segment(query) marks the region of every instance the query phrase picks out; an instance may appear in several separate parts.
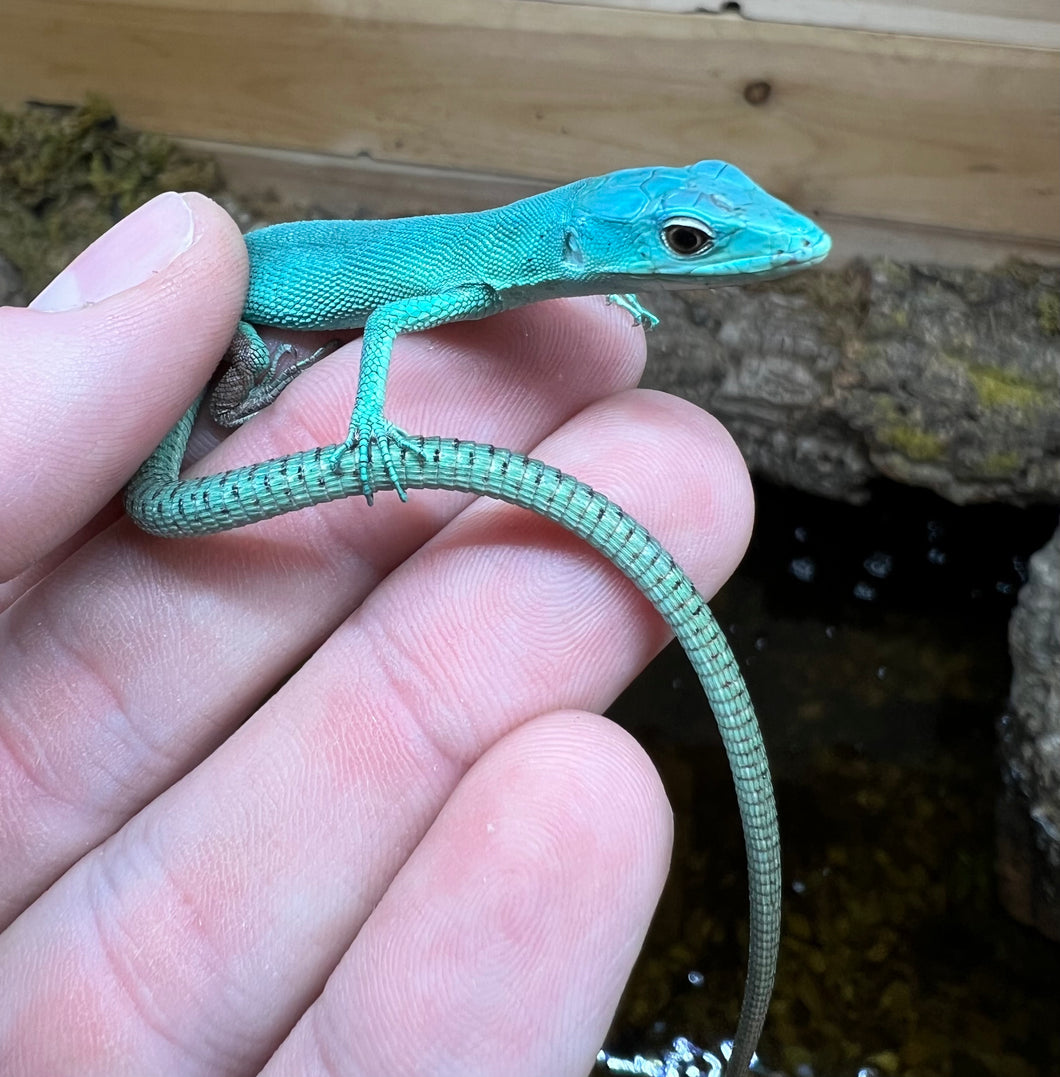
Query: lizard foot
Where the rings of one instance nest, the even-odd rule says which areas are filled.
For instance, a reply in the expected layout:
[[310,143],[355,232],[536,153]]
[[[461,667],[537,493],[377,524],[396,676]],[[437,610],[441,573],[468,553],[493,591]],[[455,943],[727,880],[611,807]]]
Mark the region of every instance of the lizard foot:
[[641,305],[636,295],[631,293],[624,294],[613,294],[607,296],[607,302],[627,311],[632,317],[635,325],[647,330],[653,329],[659,322],[658,317],[653,314]]
[[398,470],[394,462],[398,450],[420,453],[421,449],[417,441],[382,417],[362,420],[355,413],[348,436],[342,444],[336,447],[328,462],[332,470],[338,472],[342,469],[344,459],[348,453],[355,453],[358,472],[368,505],[373,505],[375,488],[371,478],[371,467],[374,454],[378,453],[386,472],[389,481],[402,501],[407,501],[407,494],[403,487]]
[[297,355],[297,350],[289,344],[282,344],[270,352],[252,327],[246,326],[234,338],[226,354],[228,365],[214,387],[210,397],[210,408],[213,418],[222,425],[233,427],[240,425],[274,401],[288,384],[303,371],[341,346],[339,340],[331,341],[304,358],[284,365],[284,360]]

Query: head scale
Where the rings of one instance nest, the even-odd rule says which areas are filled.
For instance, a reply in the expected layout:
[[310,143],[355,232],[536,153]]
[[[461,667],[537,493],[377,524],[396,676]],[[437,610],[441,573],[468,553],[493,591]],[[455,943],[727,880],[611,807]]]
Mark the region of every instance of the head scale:
[[643,278],[690,286],[729,283],[753,276],[764,280],[822,260],[830,248],[830,239],[816,224],[765,192],[736,167],[721,161],[703,161],[685,168],[646,168],[625,170],[584,182],[572,206],[565,247],[568,260],[579,265],[581,274],[614,277]]

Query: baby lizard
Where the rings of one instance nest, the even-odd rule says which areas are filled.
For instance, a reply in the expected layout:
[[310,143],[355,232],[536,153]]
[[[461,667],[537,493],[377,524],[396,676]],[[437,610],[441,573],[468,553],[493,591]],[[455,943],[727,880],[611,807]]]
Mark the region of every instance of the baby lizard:
[[487,315],[545,298],[607,293],[642,326],[656,323],[631,292],[643,286],[700,287],[771,279],[817,263],[829,253],[830,238],[812,222],[766,193],[733,165],[705,160],[691,166],[628,169],[580,181],[495,209],[474,213],[365,221],[314,221],[275,225],[247,235],[251,280],[242,319],[209,404],[217,420],[235,426],[275,399],[286,384],[327,349],[280,370],[253,325],[305,330],[365,328],[359,385],[348,434],[343,442],[202,478],[181,480],[178,473],[201,396],[134,477],[126,493],[126,510],[141,527],[160,536],[195,536],[235,528],[321,502],[388,489],[444,488],[486,495],[535,511],[582,537],[620,569],[650,600],[674,631],[698,673],[721,731],[733,773],[747,848],[751,921],[749,963],[743,1005],[726,1072],[742,1076],[749,1067],[768,1008],[779,942],[781,886],[778,830],[770,775],[757,719],[732,653],[702,596],[658,541],[608,498],[546,464],[495,446],[407,435],[384,418],[383,408],[391,348],[396,335]]

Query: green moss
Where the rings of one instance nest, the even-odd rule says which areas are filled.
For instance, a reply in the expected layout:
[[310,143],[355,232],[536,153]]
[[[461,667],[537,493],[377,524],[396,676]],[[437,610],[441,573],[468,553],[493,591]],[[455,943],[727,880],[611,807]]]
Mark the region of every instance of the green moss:
[[977,394],[979,402],[985,408],[1007,407],[1023,410],[1030,408],[1039,408],[1042,404],[1042,387],[1024,377],[999,367],[980,365],[968,365],[965,370]]
[[1016,452],[997,452],[986,457],[981,462],[980,471],[983,478],[999,478],[1011,475],[1017,471],[1021,464],[1021,457]]
[[942,437],[916,427],[911,424],[894,422],[879,428],[876,435],[883,444],[900,452],[910,460],[920,462],[936,461],[942,458],[945,452],[946,444]]
[[1055,335],[1060,334],[1060,294],[1047,291],[1039,295],[1037,303],[1038,322],[1042,332],[1048,335]]
[[160,135],[128,130],[119,124],[111,107],[100,98],[91,97],[81,106],[70,108],[32,106],[16,111],[0,111],[0,251],[21,271],[26,292],[32,296],[89,243],[119,219],[160,192],[171,189],[215,192],[222,186],[213,160],[187,151]]

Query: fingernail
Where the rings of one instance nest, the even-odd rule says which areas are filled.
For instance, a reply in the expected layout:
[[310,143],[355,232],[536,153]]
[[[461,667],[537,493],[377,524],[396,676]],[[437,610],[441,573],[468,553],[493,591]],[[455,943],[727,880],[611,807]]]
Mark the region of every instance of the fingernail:
[[188,203],[176,192],[167,192],[156,197],[116,224],[82,253],[51,282],[29,305],[32,309],[51,312],[70,311],[104,299],[142,283],[168,266],[173,260],[190,246],[194,238],[194,219]]

